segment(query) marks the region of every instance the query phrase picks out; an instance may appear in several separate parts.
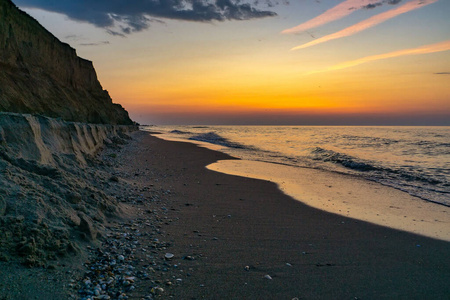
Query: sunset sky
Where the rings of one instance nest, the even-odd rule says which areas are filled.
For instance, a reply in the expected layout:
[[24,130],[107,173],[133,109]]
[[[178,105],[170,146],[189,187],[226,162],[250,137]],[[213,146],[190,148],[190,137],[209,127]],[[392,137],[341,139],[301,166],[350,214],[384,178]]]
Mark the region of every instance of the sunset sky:
[[93,61],[100,81],[116,103],[122,104],[129,112],[132,119],[143,124],[278,124],[315,125],[450,125],[450,0],[293,0],[289,1],[203,0],[115,0],[76,1],[70,0],[12,0],[15,4],[35,18],[53,34],[76,49],[79,56]]

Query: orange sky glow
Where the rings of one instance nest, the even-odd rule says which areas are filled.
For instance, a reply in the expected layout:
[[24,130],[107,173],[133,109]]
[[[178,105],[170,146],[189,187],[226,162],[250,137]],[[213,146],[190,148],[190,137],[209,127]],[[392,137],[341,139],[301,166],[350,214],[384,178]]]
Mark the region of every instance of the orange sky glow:
[[75,47],[80,56],[93,61],[103,87],[109,91],[114,101],[125,107],[133,119],[144,124],[314,124],[350,124],[450,125],[450,20],[446,12],[450,11],[450,0],[411,0],[407,1],[355,0],[338,1],[324,0],[319,3],[311,0],[272,7],[277,16],[244,21],[206,22],[193,22],[164,19],[152,23],[148,28],[120,36],[108,34],[104,28],[69,18],[63,14],[30,7],[25,9],[59,38]]

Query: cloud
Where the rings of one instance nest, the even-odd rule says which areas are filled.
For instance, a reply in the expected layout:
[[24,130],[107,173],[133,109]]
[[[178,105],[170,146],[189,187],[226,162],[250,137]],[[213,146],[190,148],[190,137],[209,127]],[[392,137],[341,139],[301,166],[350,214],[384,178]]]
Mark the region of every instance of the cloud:
[[90,43],[81,43],[78,45],[83,46],[93,46],[106,45],[111,43],[108,41],[100,41],[102,42]]
[[[256,1],[251,4],[242,0],[135,0],[131,1],[125,0],[97,0],[93,1],[83,0],[59,0],[55,1],[41,0],[14,0],[15,4],[22,7],[33,8],[37,8],[45,10],[64,14],[70,18],[76,20],[90,23],[109,30],[111,34],[118,35],[122,35],[145,30],[150,26],[151,18],[160,18],[181,20],[203,22],[233,20],[247,20],[251,19],[275,16],[276,12],[258,9],[262,2],[269,8],[279,3],[275,0]],[[112,29],[118,25],[121,32]]]
[[339,19],[343,18],[357,10],[362,9],[369,9],[374,8],[381,5],[385,3],[392,5],[398,4],[402,0],[347,0],[339,4],[328,10],[322,14],[306,22],[299,25],[282,31],[283,34],[303,32],[310,29],[326,24]]
[[378,3],[369,4],[362,7],[364,9],[372,9],[382,5],[382,2],[376,2]]
[[433,73],[436,75],[450,75],[450,72],[435,72],[437,73]]
[[[379,60],[391,58],[404,56],[425,54],[446,51],[450,50],[450,40],[437,43],[423,46],[416,48],[405,49],[387,53],[383,54],[376,55],[364,57],[356,60],[344,62],[320,71],[316,71],[308,73],[309,74],[320,73],[324,72],[344,69],[352,67],[369,62]],[[434,73],[437,74],[446,74],[449,72],[443,72],[441,73]]]
[[397,16],[433,3],[437,2],[439,0],[413,0],[401,6],[379,14],[371,17],[367,19],[356,24],[346,28],[340,31],[320,38],[299,46],[293,48],[290,50],[296,50],[305,48],[336,39],[353,35],[357,33],[370,28],[388,20]]

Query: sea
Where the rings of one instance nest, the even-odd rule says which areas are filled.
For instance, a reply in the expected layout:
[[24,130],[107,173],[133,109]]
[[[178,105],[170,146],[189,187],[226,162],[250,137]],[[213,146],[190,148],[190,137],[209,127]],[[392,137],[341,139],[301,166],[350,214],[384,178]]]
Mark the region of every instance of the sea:
[[178,140],[199,141],[221,146],[220,151],[241,159],[281,164],[296,167],[318,169],[361,177],[408,193],[423,200],[450,207],[450,127],[379,127],[339,126],[144,126],[142,130],[156,131]]

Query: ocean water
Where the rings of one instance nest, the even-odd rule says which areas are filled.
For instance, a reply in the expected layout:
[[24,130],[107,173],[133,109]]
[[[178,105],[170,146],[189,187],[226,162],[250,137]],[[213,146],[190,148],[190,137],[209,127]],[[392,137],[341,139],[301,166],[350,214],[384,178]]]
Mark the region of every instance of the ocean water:
[[450,127],[352,127],[300,126],[150,126],[142,129],[165,133],[169,137],[185,140],[197,140],[222,146],[221,151],[242,159],[283,164],[296,167],[306,167],[359,176],[406,192],[423,200],[450,207]]

